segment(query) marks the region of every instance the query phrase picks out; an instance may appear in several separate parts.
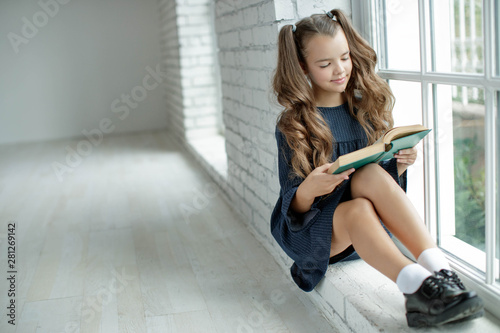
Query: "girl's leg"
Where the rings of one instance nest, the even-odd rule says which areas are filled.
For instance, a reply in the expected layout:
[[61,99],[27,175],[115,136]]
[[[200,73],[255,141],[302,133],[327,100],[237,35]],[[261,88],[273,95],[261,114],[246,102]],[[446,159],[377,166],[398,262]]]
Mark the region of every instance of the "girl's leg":
[[459,320],[469,320],[482,316],[483,310],[482,300],[474,293],[464,290],[446,278],[433,275],[419,264],[414,264],[400,252],[383,228],[379,220],[379,215],[389,230],[404,243],[417,259],[422,251],[436,246],[415,210],[402,190],[386,172],[377,165],[370,165],[357,171],[351,179],[351,191],[354,199],[338,205],[333,217],[332,245],[330,254],[337,254],[352,244],[360,256],[369,264],[398,284],[399,289],[405,294],[408,325],[412,327],[438,325]]
[[373,205],[369,200],[362,198],[359,198],[340,203],[335,211],[333,219],[333,226],[331,255],[339,253],[352,244],[360,257],[370,265],[395,282],[401,270],[412,262],[401,253],[382,226],[376,211]]
[[373,204],[374,208],[386,227],[401,241],[417,259],[423,251],[427,249],[437,247],[416,210],[402,189],[384,169],[376,164],[369,164],[354,173],[351,180],[351,189],[352,197],[360,199],[364,198]]

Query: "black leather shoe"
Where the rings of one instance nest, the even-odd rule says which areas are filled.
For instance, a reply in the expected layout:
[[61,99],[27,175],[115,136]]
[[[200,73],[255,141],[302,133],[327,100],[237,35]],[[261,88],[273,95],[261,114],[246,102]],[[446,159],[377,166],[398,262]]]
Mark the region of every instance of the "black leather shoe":
[[442,269],[438,272],[434,272],[436,276],[444,279],[449,283],[456,286],[460,289],[465,291],[466,289],[456,273],[452,271],[446,269]]
[[438,275],[428,277],[422,284],[418,291],[412,294],[405,294],[406,301],[407,319],[409,327],[420,327],[441,325],[452,322],[477,318],[479,313],[483,311],[483,305],[481,299],[477,296],[475,292],[464,291],[456,285]]
[[[467,291],[465,287],[456,273],[447,269],[443,269],[438,272],[435,272],[435,277],[442,278],[451,284],[466,292],[464,294],[464,298],[472,298],[477,296],[476,292],[472,291]],[[469,316],[462,318],[454,322],[461,322],[470,320],[484,316],[484,309],[481,308],[480,311],[478,311]]]

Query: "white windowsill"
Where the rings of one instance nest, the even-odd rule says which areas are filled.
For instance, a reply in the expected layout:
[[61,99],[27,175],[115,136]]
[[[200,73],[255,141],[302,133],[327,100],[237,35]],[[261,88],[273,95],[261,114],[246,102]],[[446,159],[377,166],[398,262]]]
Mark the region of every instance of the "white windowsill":
[[219,134],[214,134],[206,137],[187,140],[188,147],[202,163],[204,163],[212,170],[216,172],[216,174],[224,179],[227,179],[227,158],[225,146],[225,137]]
[[[485,252],[480,250],[457,238],[453,236],[445,236],[441,238],[440,247],[462,259],[464,262],[468,263],[484,273],[486,270],[486,256]],[[495,261],[495,276],[499,276],[499,261],[497,258]]]
[[[328,316],[332,322],[346,323],[354,332],[415,332],[416,330],[407,326],[405,314],[404,297],[395,284],[362,260],[340,263],[329,267],[326,276],[316,288],[313,297]],[[468,322],[446,325],[436,328],[423,329],[426,332],[498,332],[500,327],[500,321],[487,311],[485,317]],[[336,313],[331,313],[330,307]]]

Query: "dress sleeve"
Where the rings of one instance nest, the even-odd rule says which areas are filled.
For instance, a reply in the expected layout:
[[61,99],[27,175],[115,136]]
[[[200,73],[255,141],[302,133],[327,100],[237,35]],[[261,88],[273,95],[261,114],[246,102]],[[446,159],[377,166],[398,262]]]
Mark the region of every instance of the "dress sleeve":
[[276,128],[275,134],[278,147],[278,166],[280,187],[281,207],[281,212],[284,217],[286,222],[291,230],[298,230],[304,227],[316,214],[320,210],[316,208],[318,197],[313,204],[310,211],[303,214],[295,213],[290,209],[291,202],[299,186],[302,183],[303,179],[297,176],[293,176],[291,164],[291,160],[292,152],[283,134]]
[[392,158],[392,159],[379,162],[379,165],[387,171],[406,193],[407,187],[407,173],[406,169],[405,172],[400,176],[398,176],[397,160],[396,158]]

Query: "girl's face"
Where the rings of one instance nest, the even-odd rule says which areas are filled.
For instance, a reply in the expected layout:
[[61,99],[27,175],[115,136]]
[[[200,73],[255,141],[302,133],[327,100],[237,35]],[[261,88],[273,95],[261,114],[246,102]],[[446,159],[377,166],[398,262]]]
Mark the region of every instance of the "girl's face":
[[306,44],[306,56],[305,58],[306,62],[304,71],[309,77],[316,97],[323,97],[333,94],[339,95],[344,92],[351,75],[352,68],[352,64],[348,42],[342,29],[340,29],[334,37],[319,35],[312,37]]

